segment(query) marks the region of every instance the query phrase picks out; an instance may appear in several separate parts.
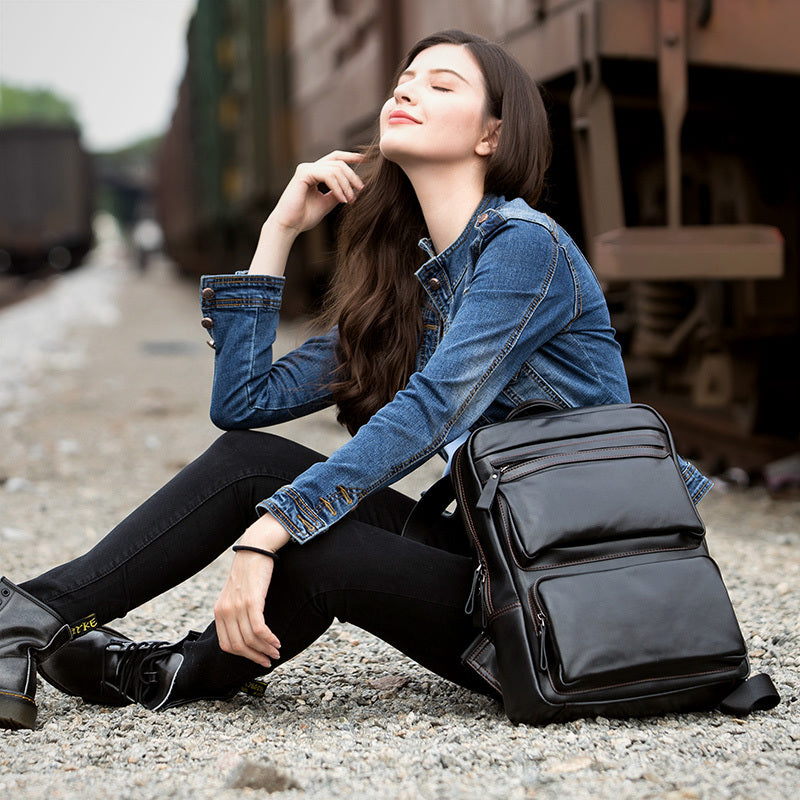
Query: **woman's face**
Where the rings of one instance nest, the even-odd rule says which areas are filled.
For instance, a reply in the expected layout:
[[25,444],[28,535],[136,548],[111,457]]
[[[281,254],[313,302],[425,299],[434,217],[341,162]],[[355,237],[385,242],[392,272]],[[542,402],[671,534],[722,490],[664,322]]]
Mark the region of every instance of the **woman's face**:
[[380,117],[380,149],[384,157],[404,168],[420,164],[435,164],[476,163],[495,149],[493,133],[499,122],[487,116],[484,80],[479,66],[467,48],[461,45],[441,44],[430,47],[418,54],[400,78],[392,96],[383,106]]

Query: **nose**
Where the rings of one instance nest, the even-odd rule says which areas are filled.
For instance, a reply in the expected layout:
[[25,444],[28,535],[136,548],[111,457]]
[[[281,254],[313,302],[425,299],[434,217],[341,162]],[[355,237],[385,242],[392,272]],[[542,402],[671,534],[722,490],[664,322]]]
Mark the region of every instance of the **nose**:
[[410,85],[412,81],[404,81],[404,82],[396,86],[393,95],[396,102],[401,102],[413,103],[415,100],[415,95],[413,89]]

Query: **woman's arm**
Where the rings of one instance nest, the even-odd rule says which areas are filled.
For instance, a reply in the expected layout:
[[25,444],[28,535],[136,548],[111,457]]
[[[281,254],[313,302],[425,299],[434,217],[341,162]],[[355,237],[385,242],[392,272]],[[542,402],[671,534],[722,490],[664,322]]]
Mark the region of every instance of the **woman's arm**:
[[329,387],[337,362],[338,332],[334,329],[323,335],[312,337],[283,357],[273,361],[273,349],[277,333],[284,278],[243,274],[222,276],[203,276],[201,293],[214,293],[210,298],[203,297],[203,316],[210,322],[215,349],[215,360],[210,409],[211,420],[223,430],[259,428],[298,418],[328,406],[333,402]]
[[[297,236],[315,225],[340,202],[351,202],[364,185],[351,166],[361,161],[360,154],[337,151],[313,163],[300,165],[264,225],[248,274],[203,276],[201,289],[204,323],[210,328],[216,352],[210,416],[216,425],[224,429],[261,427],[301,416],[329,405],[331,401],[327,388],[336,367],[336,331],[310,339],[287,356],[273,363],[272,355],[284,282],[283,274],[290,249]],[[324,183],[330,191],[320,191]]]
[[[311,164],[301,164],[263,227],[249,271],[249,276],[267,276],[275,281],[282,279],[291,246],[298,234],[313,227],[340,202],[351,202],[364,185],[350,165],[363,160],[359,154],[337,151]],[[214,609],[220,645],[224,651],[244,656],[266,667],[279,656],[280,643],[265,623],[263,613],[274,565],[273,558],[249,551],[239,551],[234,557],[232,568]],[[290,538],[283,526],[269,514],[265,514],[245,531],[240,543],[276,553]],[[217,343],[217,358],[224,357],[225,349],[237,344],[244,348],[257,346],[258,303],[251,332],[239,326],[239,343],[225,337],[224,324],[221,341]],[[245,357],[246,370],[235,370],[234,386],[219,390],[238,396],[246,396],[253,368],[258,364],[250,351]],[[291,355],[278,370],[289,376],[288,383],[294,382]],[[273,329],[268,343],[270,368],[266,371],[274,378],[274,369],[271,363],[271,349],[277,317],[269,322]],[[294,358],[302,362],[316,347],[307,343]],[[218,376],[215,368],[215,394],[225,375]],[[236,381],[245,378],[244,390],[237,393]],[[319,191],[323,184],[329,191]],[[233,352],[233,363],[239,354]],[[277,306],[271,310],[277,315]]]
[[291,246],[299,234],[314,227],[340,203],[348,203],[354,200],[363,187],[363,182],[350,165],[359,163],[364,159],[360,154],[342,151],[335,151],[312,163],[300,164],[269,217],[262,227],[261,235],[249,269],[250,274],[283,276]]
[[[420,372],[414,373],[405,388],[326,461],[313,465],[292,483],[258,505],[261,510],[274,516],[295,540],[302,543],[330,527],[367,495],[401,478],[476,423],[532,354],[551,338],[566,330],[582,311],[575,273],[556,237],[556,232],[531,222],[510,221],[502,225],[479,257],[467,289],[459,292],[459,306],[431,358]],[[442,274],[440,285],[448,279]]]
[[[214,608],[215,621],[221,649],[247,658],[267,668],[280,654],[280,642],[264,622],[264,607],[275,563],[272,558],[249,551],[238,551],[234,557],[230,573]],[[290,537],[283,527],[270,515],[264,515],[247,529],[240,541],[241,545],[252,546],[276,553],[289,541]]]

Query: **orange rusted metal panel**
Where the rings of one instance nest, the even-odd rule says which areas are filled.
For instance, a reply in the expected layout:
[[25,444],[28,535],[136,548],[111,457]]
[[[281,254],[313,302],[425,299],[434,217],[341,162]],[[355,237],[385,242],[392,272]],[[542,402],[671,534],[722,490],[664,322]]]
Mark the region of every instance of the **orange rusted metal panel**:
[[595,270],[600,278],[606,280],[695,280],[701,278],[725,279],[778,278],[783,275],[784,256],[783,237],[777,228],[764,225],[650,227],[623,228],[607,232],[596,237],[594,244]]

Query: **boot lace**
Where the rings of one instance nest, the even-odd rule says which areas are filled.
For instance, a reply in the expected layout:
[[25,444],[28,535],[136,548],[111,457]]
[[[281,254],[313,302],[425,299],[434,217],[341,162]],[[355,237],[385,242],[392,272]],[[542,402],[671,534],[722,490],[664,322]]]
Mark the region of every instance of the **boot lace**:
[[108,646],[119,652],[114,684],[121,692],[133,701],[141,704],[150,699],[158,685],[159,676],[156,667],[158,660],[170,654],[170,643],[162,641],[145,641],[120,644],[115,642]]

